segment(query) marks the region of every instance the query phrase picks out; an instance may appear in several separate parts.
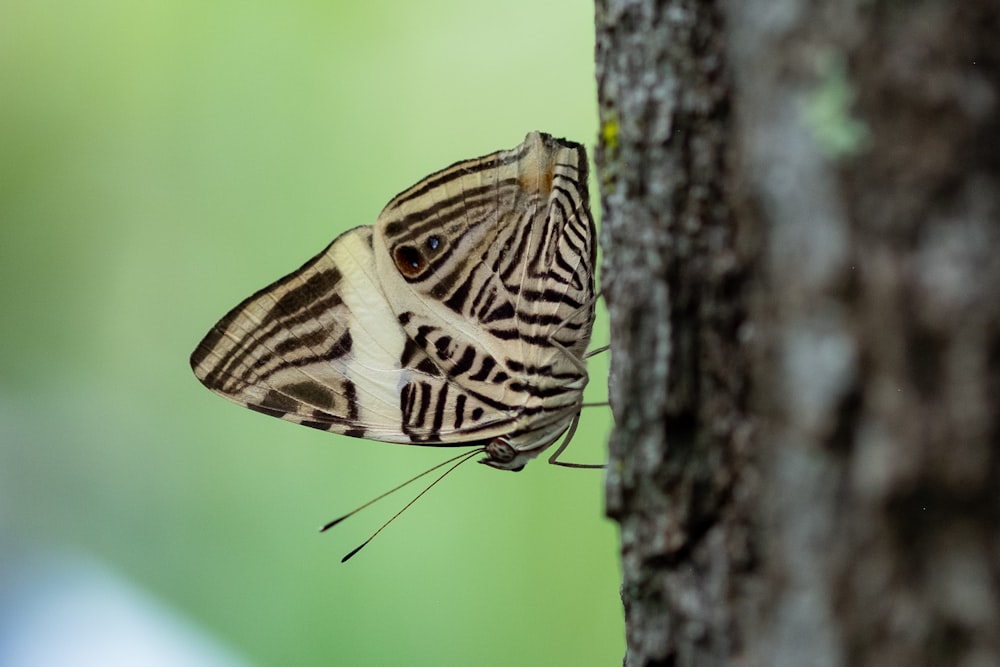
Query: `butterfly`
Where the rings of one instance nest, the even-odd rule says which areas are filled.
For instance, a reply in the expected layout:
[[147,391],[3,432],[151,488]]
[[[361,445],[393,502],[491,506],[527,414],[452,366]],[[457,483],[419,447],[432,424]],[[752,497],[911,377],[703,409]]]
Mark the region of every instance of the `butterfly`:
[[196,377],[211,391],[255,411],[333,433],[394,443],[444,446],[475,445],[486,455],[481,462],[498,469],[517,471],[576,425],[587,380],[584,358],[594,319],[595,226],[589,209],[586,151],[582,145],[533,131],[518,146],[454,164],[427,177],[392,198],[373,225],[351,228],[300,268],[245,299],[214,325],[190,356]]

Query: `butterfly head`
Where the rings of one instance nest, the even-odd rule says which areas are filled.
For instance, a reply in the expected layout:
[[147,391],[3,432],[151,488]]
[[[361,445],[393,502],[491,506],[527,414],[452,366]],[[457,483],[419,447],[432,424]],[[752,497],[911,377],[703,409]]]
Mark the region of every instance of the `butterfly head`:
[[503,436],[492,439],[483,449],[486,456],[478,462],[497,469],[515,472],[521,471],[528,462],[536,457],[541,452],[542,448],[530,450],[517,450],[507,437]]

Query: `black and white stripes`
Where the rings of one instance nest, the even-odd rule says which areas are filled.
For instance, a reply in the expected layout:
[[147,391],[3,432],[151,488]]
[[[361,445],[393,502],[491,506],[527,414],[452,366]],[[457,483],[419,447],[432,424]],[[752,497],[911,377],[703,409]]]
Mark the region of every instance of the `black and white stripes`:
[[490,461],[496,467],[517,469],[519,451],[533,455],[553,442],[577,415],[587,378],[582,359],[593,324],[595,235],[588,204],[586,155],[582,146],[533,131],[514,149],[460,162],[429,176],[393,198],[373,226],[350,230],[298,270],[250,297],[221,319],[193,352],[191,362],[197,377],[213,391],[261,412],[332,432],[393,442],[444,445],[502,441],[506,461]]

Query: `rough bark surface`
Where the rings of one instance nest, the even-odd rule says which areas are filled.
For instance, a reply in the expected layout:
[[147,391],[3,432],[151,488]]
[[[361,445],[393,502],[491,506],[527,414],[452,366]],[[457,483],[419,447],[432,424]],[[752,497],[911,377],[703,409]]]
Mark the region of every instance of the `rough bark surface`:
[[745,508],[748,437],[743,412],[747,388],[745,356],[738,345],[742,321],[744,270],[724,192],[729,124],[729,94],[721,19],[716,3],[669,0],[598,0],[597,5],[597,70],[602,131],[596,158],[602,196],[603,293],[608,305],[613,346],[610,394],[617,426],[611,438],[606,512],[620,523],[628,665],[720,665],[741,650],[739,623],[742,576],[753,562]]
[[607,482],[607,514],[620,522],[628,665],[1000,665],[1000,47],[1000,7],[995,0],[719,0],[597,0],[597,67],[602,129],[596,157],[602,195],[603,287],[612,327],[611,399],[615,417]]
[[762,345],[755,370],[762,483],[763,614],[752,634],[755,665],[1000,665],[1000,239],[1000,24],[996,0],[848,1],[750,1],[732,2],[728,13],[747,187],[757,205],[763,246],[753,320]]

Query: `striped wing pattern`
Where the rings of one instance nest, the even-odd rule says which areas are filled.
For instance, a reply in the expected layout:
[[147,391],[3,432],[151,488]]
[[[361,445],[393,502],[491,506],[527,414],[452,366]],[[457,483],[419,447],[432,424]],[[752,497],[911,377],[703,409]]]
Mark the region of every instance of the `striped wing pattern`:
[[428,177],[393,198],[372,227],[358,227],[343,234],[304,266],[246,299],[215,325],[190,358],[196,376],[211,390],[251,409],[320,429],[381,441],[435,445],[502,443],[500,449],[486,448],[489,465],[514,471],[558,438],[578,414],[587,377],[582,360],[594,319],[594,227],[588,206],[586,153],[581,145],[533,131],[515,148],[455,164]]

